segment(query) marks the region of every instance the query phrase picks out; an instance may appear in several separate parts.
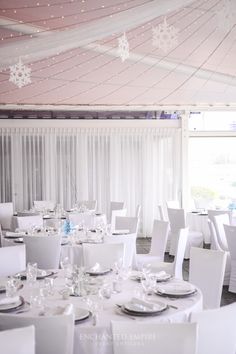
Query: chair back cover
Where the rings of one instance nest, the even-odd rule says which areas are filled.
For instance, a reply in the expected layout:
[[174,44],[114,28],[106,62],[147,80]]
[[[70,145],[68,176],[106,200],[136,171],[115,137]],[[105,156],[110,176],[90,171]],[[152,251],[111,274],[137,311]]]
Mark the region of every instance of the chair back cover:
[[236,322],[236,303],[235,303],[215,309],[206,310],[199,312],[192,312],[191,317],[191,322],[198,324],[198,345],[197,354],[208,354],[212,353],[217,354],[236,354],[236,338],[235,334]]
[[159,260],[164,260],[164,256],[166,247],[168,234],[169,230],[169,222],[160,220],[154,220],[151,238],[151,244],[150,255],[159,257],[161,259]]
[[169,200],[171,201],[166,201],[166,204],[167,208],[178,209],[180,208],[180,204],[178,200]]
[[203,296],[203,308],[209,309],[218,308],[220,304],[223,284],[226,264],[226,252],[221,251],[217,250],[213,250],[203,249],[192,247],[190,251],[190,260],[189,277],[189,281],[199,288],[202,292]]
[[34,208],[38,211],[48,210],[51,211],[55,209],[56,203],[52,201],[48,200],[45,200],[39,201],[38,200],[33,202],[34,206]]
[[228,246],[229,250],[231,263],[231,267],[229,283],[229,291],[232,292],[236,293],[236,226],[224,225],[225,232]]
[[141,214],[141,205],[137,205],[135,215],[135,217],[140,218]]
[[193,323],[147,323],[149,322],[141,323],[133,321],[131,322],[125,321],[112,321],[113,347],[114,354],[141,354],[145,353],[150,354],[196,354],[197,332],[197,325]]
[[135,264],[136,246],[136,234],[130,234],[126,235],[117,235],[105,236],[104,239],[104,243],[119,243],[119,244],[123,243],[124,245],[124,262],[123,264],[125,268],[131,267]]
[[137,235],[139,223],[139,219],[136,217],[117,216],[116,216],[115,223],[115,230],[129,230],[129,233],[134,233]]
[[38,316],[32,317],[24,316],[20,316],[16,314],[6,314],[0,313],[0,330],[16,328],[34,325],[35,329],[36,354],[73,354],[74,323],[74,314],[66,315],[44,316]]
[[164,207],[162,205],[158,205],[158,207],[159,219],[163,221],[166,221],[166,219],[164,211]]
[[31,216],[21,216],[17,217],[17,224],[19,229],[26,230],[36,226],[39,227],[43,227],[43,219],[41,215],[33,215]]
[[34,326],[27,326],[29,327],[25,327],[13,329],[8,330],[0,331],[1,352],[5,354],[35,354],[35,330]]
[[11,230],[11,226],[13,213],[14,211],[13,207],[13,203],[11,202],[7,203],[0,203],[0,224],[2,225],[2,229],[7,230]]
[[25,245],[16,245],[18,246],[2,247],[0,249],[0,277],[10,276],[23,271],[26,269],[26,252]]
[[184,229],[180,229],[177,238],[177,245],[175,258],[173,264],[173,274],[176,278],[181,279],[183,279],[183,270],[182,272],[184,256],[186,247],[189,229],[187,228],[182,228]]
[[225,235],[224,224],[228,224],[229,226],[230,222],[229,215],[227,214],[221,214],[213,217],[216,233],[218,241],[219,244],[223,251],[228,251],[228,247],[227,240]]
[[215,227],[213,223],[209,218],[208,220],[208,224],[210,232],[210,237],[211,249],[214,250],[221,250],[222,252],[222,248],[220,247],[216,233]]
[[118,210],[113,210],[111,213],[111,231],[114,231],[115,230],[116,218],[119,216],[126,216],[127,214],[127,209],[116,209]]
[[112,269],[114,265],[115,262],[120,262],[123,266],[124,258],[124,244],[122,243],[114,243],[107,244],[109,243],[105,243],[101,244],[83,244],[83,252],[84,266],[88,269],[93,268],[97,262],[100,265],[102,269]]
[[184,209],[179,209],[167,208],[168,216],[169,219],[171,232],[174,233],[178,232],[181,228],[185,228],[186,227],[185,214]]
[[59,269],[59,264],[61,249],[61,235],[50,235],[42,236],[44,235],[36,236],[29,236],[24,236],[24,241],[26,248],[26,259],[27,263],[30,262],[37,262],[38,268],[43,269]]

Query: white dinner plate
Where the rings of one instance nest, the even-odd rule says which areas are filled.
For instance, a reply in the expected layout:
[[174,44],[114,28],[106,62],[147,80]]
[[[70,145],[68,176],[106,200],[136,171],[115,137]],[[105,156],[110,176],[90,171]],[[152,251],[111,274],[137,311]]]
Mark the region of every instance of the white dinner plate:
[[6,304],[4,304],[0,305],[0,312],[9,312],[13,310],[19,309],[20,308],[24,305],[24,301],[23,297],[20,296],[18,301],[12,303]]
[[138,313],[143,314],[156,314],[163,311],[167,308],[167,305],[161,302],[150,303],[149,305],[148,302],[146,307],[144,302],[144,304],[141,304],[133,302],[129,302],[125,304],[124,303],[123,308],[126,310],[130,312]]
[[190,284],[186,283],[182,283],[178,284],[171,284],[159,286],[156,288],[156,292],[158,295],[167,296],[178,297],[182,297],[194,294],[196,292],[196,288]]
[[165,274],[158,276],[157,274],[156,280],[157,282],[161,282],[169,280],[172,276],[170,274],[166,273]]
[[[78,322],[87,319],[90,315],[91,314],[89,310],[77,307],[74,307],[75,322]],[[46,315],[50,315],[53,316],[58,315],[62,315],[64,312],[65,308],[60,306],[56,306],[58,307],[48,308],[46,311]]]
[[[38,269],[37,272],[37,280],[43,279],[54,274],[54,272],[47,270]],[[26,271],[20,273],[22,279],[25,279],[26,277]]]

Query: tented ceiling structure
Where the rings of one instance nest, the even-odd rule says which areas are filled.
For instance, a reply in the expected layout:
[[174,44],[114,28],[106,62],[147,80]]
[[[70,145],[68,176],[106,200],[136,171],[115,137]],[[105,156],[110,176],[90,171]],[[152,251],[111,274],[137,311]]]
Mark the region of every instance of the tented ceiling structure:
[[236,0],[48,0],[0,0],[0,104],[75,105],[100,106],[171,105],[234,104],[236,99]]

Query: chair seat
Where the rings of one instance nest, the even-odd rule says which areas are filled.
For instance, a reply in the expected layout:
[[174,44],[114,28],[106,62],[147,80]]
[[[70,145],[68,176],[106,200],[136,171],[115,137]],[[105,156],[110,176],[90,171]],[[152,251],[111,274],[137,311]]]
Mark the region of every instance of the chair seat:
[[[188,235],[187,241],[184,258],[187,259],[191,258],[190,257],[190,248],[193,247],[197,247],[202,248],[203,246],[203,234],[199,231],[195,231],[189,230]],[[175,255],[174,253],[175,247],[170,250],[169,254],[174,256]],[[176,237],[176,234],[174,234],[170,236],[172,237]]]
[[141,266],[145,264],[152,264],[157,262],[161,262],[162,261],[161,257],[156,256],[149,254],[137,254],[136,257],[136,261],[137,267],[139,270]]

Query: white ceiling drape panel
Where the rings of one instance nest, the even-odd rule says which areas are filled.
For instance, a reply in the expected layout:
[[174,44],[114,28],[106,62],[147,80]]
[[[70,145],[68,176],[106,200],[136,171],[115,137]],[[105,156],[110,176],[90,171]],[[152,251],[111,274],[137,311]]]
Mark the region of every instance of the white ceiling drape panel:
[[1,164],[0,177],[2,182],[0,192],[1,202],[14,200],[16,210],[31,208],[34,200],[48,199],[53,200],[63,205],[65,209],[72,207],[76,201],[91,199],[98,199],[98,210],[108,212],[110,200],[125,201],[129,215],[134,215],[137,204],[142,204],[143,231],[149,235],[152,227],[153,218],[157,216],[157,205],[168,199],[178,199],[181,178],[180,159],[180,130],[176,128],[55,128],[0,128],[0,158]]

